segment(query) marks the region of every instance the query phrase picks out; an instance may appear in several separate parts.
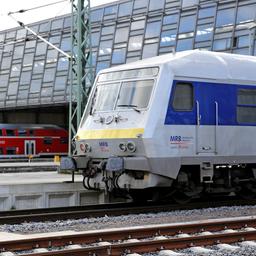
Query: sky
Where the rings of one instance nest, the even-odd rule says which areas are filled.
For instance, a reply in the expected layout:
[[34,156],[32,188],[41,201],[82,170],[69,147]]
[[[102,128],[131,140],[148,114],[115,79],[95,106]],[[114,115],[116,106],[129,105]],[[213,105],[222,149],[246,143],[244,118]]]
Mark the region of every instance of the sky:
[[[61,1],[62,0],[9,0],[5,1],[1,1],[0,16],[0,31],[10,28],[19,26],[16,22],[7,15],[10,12],[14,12],[23,9],[27,9]],[[29,24],[38,21],[62,15],[70,12],[71,7],[70,6],[70,0],[65,1],[58,4],[47,7],[29,11],[21,14],[14,14],[13,16],[18,20],[25,24]],[[91,0],[91,7],[96,6],[107,3],[113,2],[118,0]]]

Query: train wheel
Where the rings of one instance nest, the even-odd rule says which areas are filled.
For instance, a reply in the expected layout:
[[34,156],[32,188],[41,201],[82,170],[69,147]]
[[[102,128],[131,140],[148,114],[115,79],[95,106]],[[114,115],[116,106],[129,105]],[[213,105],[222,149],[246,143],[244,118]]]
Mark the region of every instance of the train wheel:
[[146,191],[141,190],[138,190],[134,191],[130,191],[129,193],[133,201],[133,202],[140,203],[146,202],[148,200],[147,195],[145,192]]
[[185,192],[177,190],[172,194],[172,198],[176,203],[180,204],[184,204],[189,203],[192,199],[193,198],[185,193]]
[[255,184],[249,183],[247,185],[242,187],[241,191],[239,192],[239,196],[244,199],[255,199],[256,197],[256,189]]

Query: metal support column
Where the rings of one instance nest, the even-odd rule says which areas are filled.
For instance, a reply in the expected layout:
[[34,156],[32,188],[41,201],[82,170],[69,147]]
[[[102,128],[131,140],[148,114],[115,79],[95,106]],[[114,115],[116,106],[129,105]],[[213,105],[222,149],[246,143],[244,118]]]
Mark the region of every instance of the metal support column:
[[92,58],[91,49],[91,34],[90,11],[90,0],[71,0],[72,6],[72,24],[71,29],[72,51],[72,55],[70,73],[70,93],[69,116],[69,155],[72,155],[76,153],[72,146],[72,142],[74,137],[76,133],[88,98],[89,92],[93,82]]

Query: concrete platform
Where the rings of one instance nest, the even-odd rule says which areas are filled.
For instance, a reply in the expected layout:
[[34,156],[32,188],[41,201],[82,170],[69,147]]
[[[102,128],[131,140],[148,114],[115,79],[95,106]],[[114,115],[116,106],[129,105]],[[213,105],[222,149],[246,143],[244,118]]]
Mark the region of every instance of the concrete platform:
[[36,161],[35,162],[29,161],[18,161],[15,159],[9,160],[8,162],[4,161],[1,158],[0,165],[0,173],[13,172],[33,172],[40,171],[38,172],[45,171],[56,171],[59,169],[60,163],[61,162],[47,161],[40,161],[42,162]]
[[85,190],[82,184],[82,175],[75,175],[75,182],[71,184],[71,174],[62,174],[55,172],[32,172],[18,173],[0,173],[0,211],[15,209],[21,209],[42,208],[55,207],[74,206],[91,204],[104,203],[105,201],[104,193],[100,193],[98,192]]

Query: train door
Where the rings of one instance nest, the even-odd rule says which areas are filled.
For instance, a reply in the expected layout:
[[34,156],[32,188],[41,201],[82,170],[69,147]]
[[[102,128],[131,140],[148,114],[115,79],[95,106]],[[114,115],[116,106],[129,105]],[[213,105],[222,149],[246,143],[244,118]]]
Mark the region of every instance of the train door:
[[195,92],[196,114],[196,129],[197,145],[196,147],[197,153],[217,153],[217,143],[216,138],[217,140],[218,116],[218,102],[216,99],[214,85],[206,83],[200,83],[195,83],[195,87],[196,93]]
[[25,143],[24,147],[25,149],[25,155],[35,155],[36,153],[36,144],[35,140],[25,140],[24,144]]

